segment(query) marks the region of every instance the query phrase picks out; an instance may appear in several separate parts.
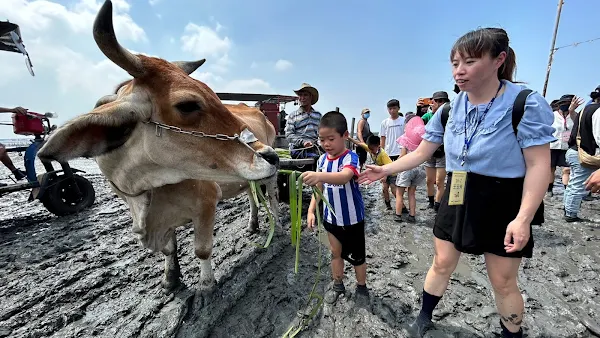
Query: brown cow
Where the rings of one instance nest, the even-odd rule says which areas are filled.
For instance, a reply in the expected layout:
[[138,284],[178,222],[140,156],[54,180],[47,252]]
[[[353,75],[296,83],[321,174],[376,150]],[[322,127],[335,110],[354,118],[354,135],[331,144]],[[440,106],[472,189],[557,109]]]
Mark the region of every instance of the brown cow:
[[69,121],[55,131],[38,153],[41,159],[63,161],[81,157],[94,157],[115,192],[126,201],[132,214],[133,228],[144,246],[154,251],[162,251],[166,256],[164,287],[172,287],[178,282],[179,268],[176,258],[175,228],[192,220],[195,234],[195,254],[201,261],[201,285],[214,285],[211,263],[212,239],[216,204],[219,199],[244,190],[248,180],[261,180],[274,181],[279,159],[275,151],[268,145],[272,126],[260,112],[230,108],[235,112],[230,112],[209,87],[190,76],[204,61],[172,63],[158,58],[132,54],[119,44],[114,34],[111,1],[107,0],[100,10],[94,23],[94,38],[101,51],[112,61],[130,74],[134,79],[122,85],[115,94],[102,97],[92,111]]

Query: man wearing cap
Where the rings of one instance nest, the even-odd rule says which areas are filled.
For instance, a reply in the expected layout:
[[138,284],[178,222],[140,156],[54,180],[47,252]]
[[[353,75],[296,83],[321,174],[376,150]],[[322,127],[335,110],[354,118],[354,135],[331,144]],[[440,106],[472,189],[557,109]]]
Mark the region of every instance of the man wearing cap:
[[434,93],[431,99],[432,100],[431,111],[427,113],[422,116],[423,121],[427,124],[429,120],[433,117],[433,115],[437,110],[440,106],[447,102],[450,102],[448,95],[445,91],[439,91]]
[[[445,190],[446,167],[445,155],[443,145],[441,145],[434,153],[431,158],[424,163],[426,169],[427,183],[428,208],[433,208],[436,213],[439,208],[441,200]],[[433,94],[431,98],[432,102],[431,107],[432,111],[426,114],[421,118],[427,123],[432,118],[435,113],[441,113],[440,108],[450,104],[448,93],[444,91],[438,91]],[[435,187],[437,187],[437,192],[435,191]]]
[[293,112],[288,115],[285,130],[285,134],[289,144],[290,153],[292,158],[312,158],[320,156],[318,148],[318,133],[319,125],[322,115],[312,107],[318,101],[319,95],[317,89],[304,82],[299,89],[293,91],[298,95],[300,105],[299,109]]
[[[362,143],[367,144],[367,140],[372,134],[368,120],[370,116],[370,111],[368,108],[364,108],[361,113],[361,118],[358,123],[357,128],[357,137],[361,144]],[[359,165],[361,172],[366,161],[367,157],[367,151],[361,147],[357,147],[356,152],[359,156]]]
[[554,184],[556,167],[562,167],[562,182],[565,187],[568,183],[569,175],[569,166],[565,159],[565,155],[568,148],[568,142],[577,115],[574,110],[584,101],[574,95],[567,94],[562,96],[554,103],[557,108],[554,112],[554,121],[552,126],[555,130],[553,134],[557,141],[550,143],[551,155],[551,163],[548,190],[547,188],[547,196],[553,197],[553,188]]

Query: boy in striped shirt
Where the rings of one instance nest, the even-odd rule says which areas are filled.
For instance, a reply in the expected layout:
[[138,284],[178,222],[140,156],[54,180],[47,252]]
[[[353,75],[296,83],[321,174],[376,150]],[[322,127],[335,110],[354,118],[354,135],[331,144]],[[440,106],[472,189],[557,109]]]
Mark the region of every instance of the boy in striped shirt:
[[[325,295],[325,300],[330,303],[335,302],[340,294],[346,293],[344,283],[344,259],[354,266],[357,282],[356,297],[368,301],[369,294],[366,285],[365,241],[364,224],[364,206],[362,197],[356,180],[359,175],[359,158],[357,154],[346,148],[345,142],[348,137],[347,122],[343,114],[332,110],[322,117],[319,127],[319,141],[326,153],[320,156],[317,162],[317,172],[304,172],[302,175],[304,183],[318,187],[333,210],[330,210],[325,204],[323,214],[324,227],[327,231],[332,254],[331,266],[333,278],[333,288]],[[309,207],[307,219],[308,227],[314,229],[316,224],[315,212],[316,206],[320,201],[313,196]]]

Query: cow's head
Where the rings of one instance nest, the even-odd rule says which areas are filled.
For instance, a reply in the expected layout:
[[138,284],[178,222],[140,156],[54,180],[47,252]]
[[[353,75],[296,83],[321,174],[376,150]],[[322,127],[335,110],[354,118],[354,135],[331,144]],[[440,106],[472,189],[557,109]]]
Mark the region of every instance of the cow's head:
[[[244,123],[227,110],[213,91],[205,84],[188,76],[203,64],[205,60],[190,62],[170,62],[157,58],[133,54],[121,46],[116,39],[113,27],[111,1],[107,0],[100,10],[94,23],[94,38],[99,48],[110,60],[130,74],[134,78],[119,87],[115,94],[101,98],[92,111],[69,121],[55,131],[38,153],[41,159],[64,161],[79,157],[95,157],[105,175],[114,181],[115,175],[119,182],[134,180],[145,182],[133,185],[139,188],[147,188],[179,182],[185,179],[226,180],[256,180],[275,175],[278,158],[273,149],[257,141]],[[202,135],[240,136],[238,140],[223,140]]]

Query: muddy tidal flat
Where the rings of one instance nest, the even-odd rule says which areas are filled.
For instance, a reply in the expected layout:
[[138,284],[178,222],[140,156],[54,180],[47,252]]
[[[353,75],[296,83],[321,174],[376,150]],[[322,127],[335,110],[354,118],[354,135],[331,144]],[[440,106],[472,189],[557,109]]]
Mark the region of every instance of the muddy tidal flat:
[[[213,290],[199,290],[200,263],[194,256],[192,228],[180,228],[177,232],[183,287],[168,295],[161,288],[164,256],[144,249],[131,231],[131,218],[126,204],[112,193],[93,160],[75,160],[71,166],[87,171],[83,175],[91,181],[96,191],[96,201],[92,207],[78,214],[59,218],[47,212],[39,201],[27,202],[28,192],[20,192],[0,197],[0,337],[161,337],[280,337],[301,318],[317,272],[320,241],[314,232],[303,230],[298,274],[294,274],[294,254],[289,233],[290,221],[288,205],[280,204],[283,231],[276,235],[268,249],[257,248],[254,243],[264,243],[268,230],[264,210],[260,214],[260,232],[250,235],[245,232],[249,210],[246,194],[219,203],[214,233],[213,266],[217,283]],[[332,305],[325,304],[298,337],[404,337],[402,328],[418,314],[423,280],[433,258],[433,211],[426,209],[425,187],[419,188],[417,223],[396,223],[381,201],[379,183],[363,188],[367,217],[366,221],[368,281],[371,296],[370,304],[359,306],[354,301],[355,278],[349,264],[346,270],[347,294]],[[600,327],[600,199],[583,202],[581,215],[590,222],[567,223],[562,220],[562,190],[555,187],[555,196],[545,198],[546,224],[534,227],[535,249],[533,259],[524,259],[518,276],[526,311],[523,329],[527,337],[594,337],[592,331]],[[434,313],[435,330],[428,333],[428,337],[498,337],[499,320],[482,256],[463,255],[446,293]],[[316,292],[323,294],[330,282],[329,255],[326,247],[322,246],[322,276]],[[1,167],[0,182],[10,183],[7,170]],[[305,190],[305,209],[310,196]]]

